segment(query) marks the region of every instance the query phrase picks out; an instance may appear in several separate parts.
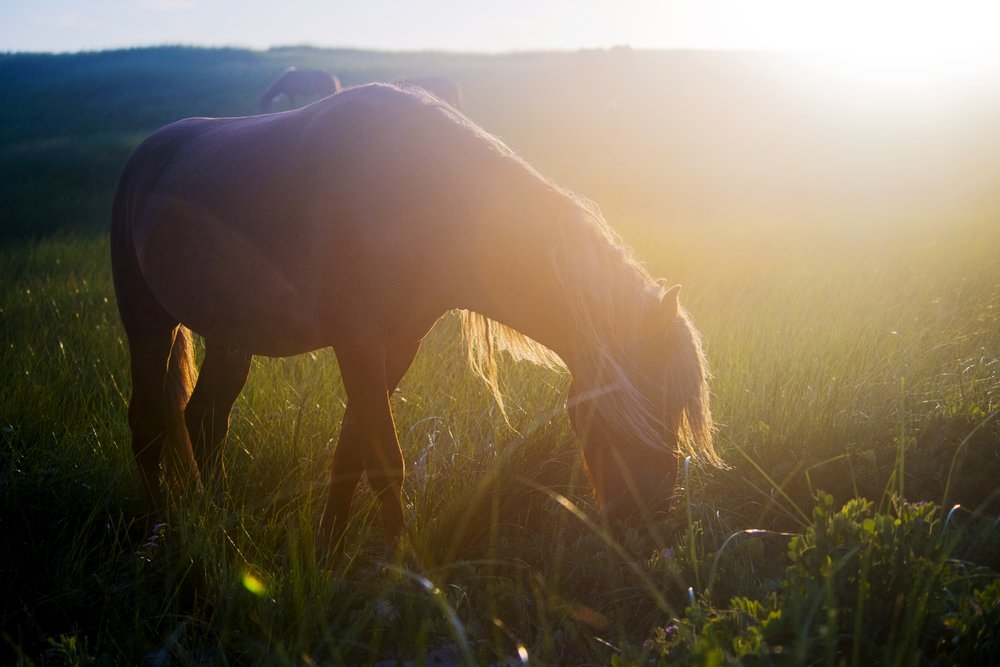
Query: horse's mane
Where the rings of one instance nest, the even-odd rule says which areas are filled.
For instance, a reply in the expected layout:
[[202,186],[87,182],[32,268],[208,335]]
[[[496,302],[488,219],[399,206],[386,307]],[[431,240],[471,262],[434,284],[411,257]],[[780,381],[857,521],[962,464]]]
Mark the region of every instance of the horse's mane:
[[[572,330],[578,334],[574,360],[601,396],[593,404],[603,419],[622,434],[629,434],[652,447],[661,442],[663,405],[652,405],[634,382],[646,370],[639,367],[634,351],[637,343],[647,332],[643,329],[649,307],[665,292],[665,287],[648,274],[615,231],[609,227],[595,205],[567,191],[560,191],[569,204],[562,219],[557,221],[560,239],[548,257],[569,305]],[[721,462],[712,445],[713,424],[709,404],[707,361],[700,336],[683,307],[675,321],[663,331],[663,342],[668,354],[665,400],[682,410],[680,441],[691,456],[719,466]],[[476,313],[464,311],[463,324],[471,368],[486,382],[503,411],[504,402],[498,378],[496,355],[504,349],[516,359],[556,368],[566,368],[562,360],[553,352],[516,331]]]

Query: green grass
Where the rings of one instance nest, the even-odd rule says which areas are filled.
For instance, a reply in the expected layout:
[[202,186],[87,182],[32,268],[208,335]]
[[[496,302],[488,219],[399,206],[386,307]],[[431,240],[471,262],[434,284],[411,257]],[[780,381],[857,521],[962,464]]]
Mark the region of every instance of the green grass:
[[[567,62],[557,55],[491,58],[302,50],[255,53],[180,49],[69,56],[0,56],[0,82],[7,91],[41,72],[72,92],[124,74],[156,76],[170,94],[114,90],[104,99],[77,92],[87,107],[73,115],[30,96],[0,110],[0,225],[0,410],[1,650],[23,664],[366,664],[386,660],[489,664],[527,654],[533,664],[988,664],[996,656],[1000,606],[997,474],[1000,468],[1000,228],[996,216],[971,205],[930,221],[819,219],[742,223],[739,218],[682,225],[663,208],[657,173],[636,162],[627,199],[612,175],[621,164],[600,165],[565,137],[547,135],[508,92],[511,80],[550,95],[538,118],[556,117],[579,94],[554,84]],[[132,465],[125,419],[129,364],[111,288],[104,214],[120,161],[144,132],[177,116],[253,106],[256,87],[293,60],[298,64],[330,64],[348,82],[431,69],[463,76],[470,112],[540,163],[597,199],[653,272],[684,284],[682,298],[707,339],[720,449],[730,470],[683,469],[675,512],[647,530],[612,534],[599,525],[561,402],[569,378],[525,365],[504,366],[513,431],[466,367],[453,319],[436,326],[392,402],[409,473],[404,493],[411,535],[398,561],[385,563],[374,500],[363,490],[347,538],[346,557],[327,570],[316,565],[312,543],[345,398],[332,352],[255,361],[249,384],[236,404],[226,454],[232,485],[226,497],[185,498],[174,506],[167,531],[142,543],[138,478]],[[563,134],[591,123],[585,111]]]

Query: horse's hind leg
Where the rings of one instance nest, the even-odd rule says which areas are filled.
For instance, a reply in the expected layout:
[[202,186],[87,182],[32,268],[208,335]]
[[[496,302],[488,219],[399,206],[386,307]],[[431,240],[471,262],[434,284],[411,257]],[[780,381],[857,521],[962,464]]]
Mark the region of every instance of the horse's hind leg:
[[[163,520],[163,495],[160,488],[160,468],[164,447],[168,449],[167,472],[178,481],[200,483],[183,417],[183,411],[190,395],[195,373],[190,332],[162,306],[147,283],[138,261],[130,230],[130,207],[136,200],[127,170],[122,176],[113,206],[110,241],[112,275],[118,310],[128,342],[132,385],[128,413],[133,454],[139,470],[146,507],[147,529],[154,521]],[[182,480],[183,472],[189,472],[191,479]]]
[[205,357],[200,370],[198,379],[185,412],[185,419],[196,459],[203,476],[215,477],[224,483],[226,478],[222,456],[222,443],[228,431],[231,409],[246,382],[253,356],[206,340]]
[[[190,332],[170,318],[161,309],[129,310],[123,317],[129,345],[132,386],[128,415],[132,436],[132,449],[140,473],[146,504],[146,528],[163,519],[163,497],[160,487],[160,466],[162,460],[169,484],[181,490],[193,481],[195,488],[200,488],[200,481],[183,418],[183,410],[189,396],[194,372],[193,368]],[[143,317],[133,317],[140,312]],[[163,456],[166,446],[167,456]]]
[[139,470],[145,502],[146,518],[146,533],[154,522],[162,519],[163,501],[160,485],[160,464],[166,436],[166,420],[163,397],[167,360],[173,341],[172,329],[167,328],[156,331],[145,331],[140,334],[129,332],[132,390],[128,410],[128,420],[131,431],[131,444],[135,461]]

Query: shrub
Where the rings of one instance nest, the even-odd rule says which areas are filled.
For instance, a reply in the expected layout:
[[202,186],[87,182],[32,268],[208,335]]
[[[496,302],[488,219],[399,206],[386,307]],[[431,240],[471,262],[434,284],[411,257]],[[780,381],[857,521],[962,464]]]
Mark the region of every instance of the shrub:
[[819,493],[810,526],[789,541],[787,574],[780,588],[762,600],[734,597],[725,609],[713,609],[697,604],[688,607],[683,617],[656,629],[640,655],[619,656],[618,664],[682,664],[699,665],[740,664],[885,664],[908,665],[989,664],[993,656],[1000,655],[1000,581],[995,572],[975,567],[957,558],[965,531],[943,521],[943,509],[932,503],[895,500],[887,511],[877,511],[871,501],[855,498],[836,510],[832,496]]

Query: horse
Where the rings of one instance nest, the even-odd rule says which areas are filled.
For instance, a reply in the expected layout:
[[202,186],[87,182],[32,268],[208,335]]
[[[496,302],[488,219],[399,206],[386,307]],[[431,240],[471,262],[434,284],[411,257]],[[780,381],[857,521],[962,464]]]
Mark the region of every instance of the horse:
[[404,87],[414,87],[421,88],[449,104],[457,110],[463,110],[463,95],[461,86],[455,81],[449,78],[441,76],[429,76],[427,77],[409,77],[397,80],[394,84]]
[[266,113],[271,111],[274,102],[280,95],[285,95],[290,106],[295,108],[295,97],[305,97],[326,96],[334,94],[341,90],[341,81],[334,75],[324,70],[298,69],[291,66],[272,82],[261,97],[259,103],[259,109],[261,113]]
[[[384,83],[353,87],[299,109],[259,116],[185,119],[155,131],[137,147],[125,165],[115,194],[110,234],[113,281],[130,356],[132,386],[128,410],[132,448],[142,481],[148,517],[163,512],[160,460],[184,463],[193,475],[222,473],[222,447],[232,406],[246,382],[253,355],[288,356],[332,346],[348,399],[332,461],[317,545],[324,554],[338,552],[357,485],[364,475],[375,494],[387,545],[396,544],[405,531],[402,498],[404,467],[389,400],[433,324],[446,313],[458,310],[470,365],[505,408],[496,372],[498,354],[569,370],[567,411],[602,518],[610,520],[652,517],[670,500],[682,451],[711,463],[722,463],[713,448],[707,364],[700,335],[678,299],[680,288],[652,278],[590,202],[548,180],[504,144],[441,100],[421,90]],[[192,331],[203,337],[205,349],[200,373],[193,368]]]

